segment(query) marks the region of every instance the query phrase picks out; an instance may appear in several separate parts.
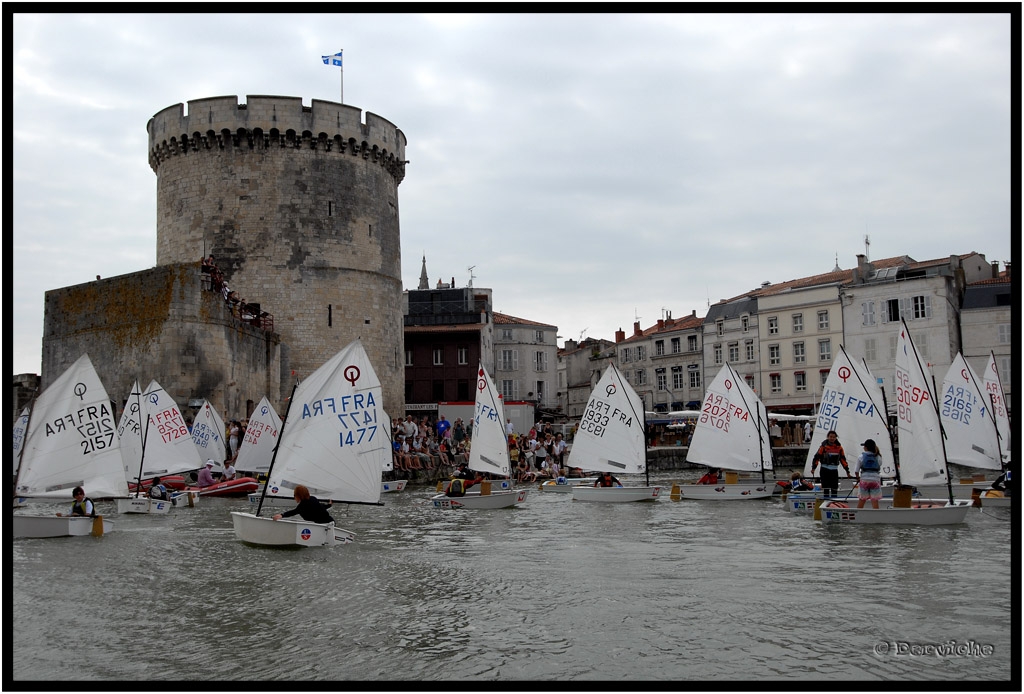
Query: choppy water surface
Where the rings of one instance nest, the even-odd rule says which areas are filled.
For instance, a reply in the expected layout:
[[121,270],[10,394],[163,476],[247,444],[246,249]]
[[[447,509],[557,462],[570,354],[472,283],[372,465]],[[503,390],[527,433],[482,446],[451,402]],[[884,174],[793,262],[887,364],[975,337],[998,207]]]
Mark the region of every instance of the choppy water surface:
[[[251,509],[245,500],[204,498],[195,509],[174,509],[167,517],[111,516],[119,527],[105,537],[13,540],[13,676],[15,681],[306,680],[393,681],[654,681],[881,680],[1009,680],[1012,660],[1010,558],[1012,511],[972,511],[963,525],[946,527],[826,527],[806,516],[788,514],[772,501],[721,503],[662,499],[656,503],[591,504],[536,491],[517,510],[439,511],[426,503],[433,488],[412,486],[402,493],[383,495],[385,507],[334,507],[340,525],[356,532],[359,540],[345,547],[285,550],[251,547],[235,540],[228,511]],[[656,483],[672,482],[668,473],[651,476]]]

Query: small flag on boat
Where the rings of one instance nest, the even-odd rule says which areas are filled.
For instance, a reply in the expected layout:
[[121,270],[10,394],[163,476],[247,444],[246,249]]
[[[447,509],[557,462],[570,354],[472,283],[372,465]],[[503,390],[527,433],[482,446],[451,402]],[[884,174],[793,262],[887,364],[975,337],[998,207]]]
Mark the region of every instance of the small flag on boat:
[[340,51],[334,55],[322,56],[323,63],[327,65],[342,67],[342,51]]

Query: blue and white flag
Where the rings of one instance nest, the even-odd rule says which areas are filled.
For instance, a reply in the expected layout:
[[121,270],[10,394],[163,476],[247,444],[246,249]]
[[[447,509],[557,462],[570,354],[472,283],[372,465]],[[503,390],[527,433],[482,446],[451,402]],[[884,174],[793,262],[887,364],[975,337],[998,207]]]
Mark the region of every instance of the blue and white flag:
[[323,63],[327,65],[342,67],[342,51],[340,51],[334,55],[322,56]]

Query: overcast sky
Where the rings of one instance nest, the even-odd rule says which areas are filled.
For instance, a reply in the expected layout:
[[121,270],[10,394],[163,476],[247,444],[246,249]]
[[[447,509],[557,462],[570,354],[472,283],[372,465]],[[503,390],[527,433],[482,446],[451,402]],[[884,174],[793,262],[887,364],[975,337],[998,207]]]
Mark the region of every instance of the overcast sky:
[[[391,120],[408,137],[406,177],[399,188],[404,288],[416,289],[424,253],[430,279],[468,283],[493,289],[495,311],[555,325],[563,338],[613,338],[618,327],[630,332],[636,316],[645,328],[669,311],[676,318],[759,286],[830,271],[854,266],[869,234],[871,259],[907,254],[919,261],[975,251],[992,260],[1010,260],[1011,198],[1011,102],[1012,51],[1010,14],[618,14],[583,15],[243,14],[213,15],[15,15],[4,61],[13,69],[13,87],[5,96],[13,114],[13,176],[5,176],[5,193],[13,188],[13,284],[5,289],[13,308],[13,373],[40,372],[44,291],[155,266],[156,177],[148,165],[146,121],[167,106],[212,96],[283,95],[339,101],[342,75],[320,58],[344,48],[344,102]],[[266,307],[283,316],[288,307]]]

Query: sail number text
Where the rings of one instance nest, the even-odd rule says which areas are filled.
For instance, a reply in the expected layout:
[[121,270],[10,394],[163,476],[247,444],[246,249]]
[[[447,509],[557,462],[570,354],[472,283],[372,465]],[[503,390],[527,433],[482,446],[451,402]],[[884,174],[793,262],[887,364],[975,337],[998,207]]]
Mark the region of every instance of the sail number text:
[[617,422],[628,428],[632,427],[633,419],[631,415],[620,410],[610,403],[596,398],[591,398],[582,417],[579,429],[590,433],[598,437],[602,437],[612,422]]

